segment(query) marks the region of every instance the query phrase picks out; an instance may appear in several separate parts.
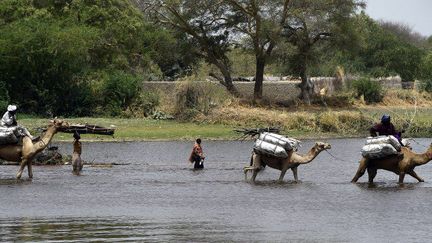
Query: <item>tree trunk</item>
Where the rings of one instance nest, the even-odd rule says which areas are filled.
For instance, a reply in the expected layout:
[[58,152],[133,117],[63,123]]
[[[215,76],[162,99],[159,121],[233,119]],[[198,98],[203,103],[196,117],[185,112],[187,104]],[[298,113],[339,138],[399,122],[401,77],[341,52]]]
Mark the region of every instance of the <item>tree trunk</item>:
[[307,67],[302,67],[302,69],[300,73],[301,78],[301,82],[300,86],[301,90],[300,99],[302,99],[306,104],[310,105],[311,103],[311,97],[313,94],[313,84],[310,79],[309,80],[307,75],[306,68]]
[[236,97],[240,97],[240,94],[237,89],[234,85],[232,80],[231,73],[227,70],[229,69],[224,68],[223,70],[221,69],[220,69],[223,75],[224,79],[224,85],[231,94]]
[[220,83],[225,86],[229,93],[236,97],[240,97],[240,94],[236,88],[233,83],[231,74],[228,67],[222,63],[215,60],[213,60],[212,63],[219,69],[223,76],[223,80],[220,80]]
[[265,57],[257,57],[256,60],[256,73],[255,77],[254,96],[254,100],[262,99],[263,95],[263,85],[265,62]]

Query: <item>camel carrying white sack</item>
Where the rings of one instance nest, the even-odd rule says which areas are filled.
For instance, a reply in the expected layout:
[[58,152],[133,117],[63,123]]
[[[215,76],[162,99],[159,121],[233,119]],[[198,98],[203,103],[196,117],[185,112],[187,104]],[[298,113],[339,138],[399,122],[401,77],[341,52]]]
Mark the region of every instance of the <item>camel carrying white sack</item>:
[[258,139],[272,144],[281,146],[282,147],[287,151],[291,151],[292,150],[297,151],[300,143],[300,141],[295,139],[289,138],[286,137],[278,134],[266,132],[262,133],[261,133]]
[[258,139],[255,141],[254,148],[254,152],[258,154],[261,154],[273,157],[280,158],[287,158],[288,156],[288,154],[286,150],[281,146],[277,145]]
[[401,146],[399,142],[395,137],[390,135],[391,136],[380,136],[372,138],[372,137],[368,138],[366,142],[366,145],[362,148],[361,152],[363,157],[370,159],[376,159],[383,158],[388,156],[397,154],[401,149]]

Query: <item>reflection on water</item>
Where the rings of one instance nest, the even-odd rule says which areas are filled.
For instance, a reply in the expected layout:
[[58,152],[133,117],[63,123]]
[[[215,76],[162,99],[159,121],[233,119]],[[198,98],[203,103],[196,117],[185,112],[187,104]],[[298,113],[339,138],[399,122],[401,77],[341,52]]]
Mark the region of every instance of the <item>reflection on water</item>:
[[[187,159],[192,143],[180,142],[105,143],[84,144],[82,159],[90,161],[129,164],[110,168],[84,167],[83,176],[72,176],[71,166],[34,166],[34,180],[15,180],[16,166],[0,166],[0,241],[27,241],[31,242],[62,241],[132,241],[180,241],[195,242],[206,241],[337,242],[423,242],[432,237],[430,232],[432,212],[430,205],[432,194],[432,164],[416,168],[417,173],[425,179],[426,183],[416,183],[415,179],[407,177],[404,187],[397,183],[397,176],[389,172],[379,171],[374,184],[367,184],[367,174],[356,184],[349,183],[356,171],[360,157],[359,149],[364,141],[357,139],[329,140],[332,145],[332,153],[345,161],[336,160],[326,153],[321,154],[311,163],[298,168],[300,183],[294,183],[292,173],[287,172],[284,183],[277,182],[279,171],[268,168],[258,174],[256,184],[245,181],[242,169],[249,161],[251,142],[206,142],[204,147],[207,154],[205,170],[195,172]],[[59,143],[62,152],[71,152],[71,144]],[[302,148],[302,153],[313,145],[313,141],[307,141]],[[429,145],[429,140],[419,139],[422,144]],[[415,147],[415,151],[423,151],[423,147]]]
[[93,218],[94,219],[85,218],[36,219],[21,218],[12,220],[0,220],[0,239],[3,241],[59,241],[113,241],[132,242],[144,239],[148,241],[169,241],[173,240],[178,241],[225,241],[230,240],[228,233],[230,229],[226,227],[211,224],[208,222],[186,222],[182,221],[178,222],[172,221],[168,223],[161,223],[130,218],[107,218],[103,219]]

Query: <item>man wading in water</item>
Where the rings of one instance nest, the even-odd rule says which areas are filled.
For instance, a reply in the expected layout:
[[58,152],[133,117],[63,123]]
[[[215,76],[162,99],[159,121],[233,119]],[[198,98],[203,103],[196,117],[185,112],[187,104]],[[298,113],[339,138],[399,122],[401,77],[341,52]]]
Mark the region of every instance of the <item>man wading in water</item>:
[[205,156],[204,158],[203,151],[201,145],[201,140],[202,139],[198,138],[195,143],[190,156],[188,160],[192,163],[196,163],[194,165],[194,169],[203,169],[204,167],[204,162]]
[[79,175],[82,170],[83,166],[83,162],[80,156],[81,156],[82,150],[82,145],[80,141],[79,142],[80,138],[81,138],[79,133],[75,131],[74,136],[73,134],[74,140],[73,147],[74,149],[72,157],[72,160],[73,174],[78,175]]

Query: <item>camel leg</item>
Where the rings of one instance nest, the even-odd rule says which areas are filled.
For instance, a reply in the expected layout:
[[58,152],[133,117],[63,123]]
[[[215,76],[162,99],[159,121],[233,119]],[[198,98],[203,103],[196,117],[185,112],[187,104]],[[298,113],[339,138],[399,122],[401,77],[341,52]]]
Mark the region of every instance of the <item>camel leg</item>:
[[247,169],[249,170],[253,170],[253,174],[251,180],[253,182],[255,182],[256,177],[259,170],[261,166],[261,159],[259,155],[253,154],[252,157],[253,165]]
[[19,179],[21,178],[22,174],[24,169],[27,164],[27,159],[25,159],[23,158],[20,164],[20,167],[16,175],[16,178]]
[[405,174],[405,172],[400,172],[399,177],[399,183],[401,183],[402,184],[404,180]]
[[253,152],[250,159],[250,163],[249,166],[244,167],[244,170],[245,180],[247,180],[247,174],[249,170],[251,170],[252,167],[253,169],[254,154]]
[[292,170],[295,182],[298,182],[298,180],[297,167],[294,167],[290,169]]
[[411,171],[407,173],[416,179],[420,182],[424,182],[424,180],[417,175],[415,171]]
[[27,161],[28,175],[31,180],[33,177],[32,164],[32,160],[30,159],[28,160]]
[[367,166],[367,161],[368,163],[367,159],[363,158],[360,162],[359,167],[357,171],[355,176],[354,177],[351,182],[354,183],[356,183],[361,176],[363,176],[366,170]]
[[254,182],[255,182],[255,181],[258,171],[256,168],[254,171],[253,169],[253,174],[251,178],[251,181]]
[[283,182],[283,179],[287,170],[288,169],[282,169],[281,172],[279,179],[279,182]]
[[253,170],[253,167],[251,166],[246,166],[248,167],[244,167],[243,169],[245,177],[245,180],[247,180],[247,175],[248,171]]
[[369,183],[373,183],[373,181],[377,173],[377,169],[375,168],[367,168],[367,173],[368,171],[369,180],[368,178]]

